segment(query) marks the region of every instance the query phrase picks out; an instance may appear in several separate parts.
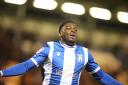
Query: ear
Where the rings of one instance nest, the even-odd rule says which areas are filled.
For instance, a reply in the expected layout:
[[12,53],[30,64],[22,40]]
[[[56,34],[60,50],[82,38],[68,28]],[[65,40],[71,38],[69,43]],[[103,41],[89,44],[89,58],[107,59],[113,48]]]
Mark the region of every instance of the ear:
[[59,35],[60,38],[63,34],[64,32],[64,29],[60,29],[62,30],[58,33]]
[[61,32],[58,33],[59,37],[61,37]]

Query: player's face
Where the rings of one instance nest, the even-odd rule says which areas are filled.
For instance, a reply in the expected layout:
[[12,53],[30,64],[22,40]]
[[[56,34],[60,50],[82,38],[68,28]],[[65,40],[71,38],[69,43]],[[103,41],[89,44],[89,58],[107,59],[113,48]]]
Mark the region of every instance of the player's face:
[[61,31],[60,34],[61,39],[66,43],[74,43],[72,44],[76,43],[77,37],[77,30],[78,26],[74,23],[68,23],[63,26]]

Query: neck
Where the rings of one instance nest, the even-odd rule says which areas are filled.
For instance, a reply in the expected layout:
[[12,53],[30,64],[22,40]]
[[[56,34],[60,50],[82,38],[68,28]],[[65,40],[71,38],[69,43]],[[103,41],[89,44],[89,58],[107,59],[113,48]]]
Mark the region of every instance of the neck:
[[73,46],[77,43],[73,42],[68,42],[61,39],[62,40],[60,40],[62,44],[65,44],[69,46]]

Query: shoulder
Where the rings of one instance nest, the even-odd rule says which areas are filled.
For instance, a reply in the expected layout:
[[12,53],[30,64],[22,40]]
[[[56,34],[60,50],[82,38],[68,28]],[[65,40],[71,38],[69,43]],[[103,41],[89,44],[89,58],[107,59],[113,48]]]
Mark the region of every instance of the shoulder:
[[45,46],[52,48],[53,47],[56,45],[60,44],[59,43],[58,41],[49,41],[45,43]]
[[88,48],[82,45],[78,44],[77,45],[78,48],[82,48],[83,50],[87,52],[88,50]]
[[50,41],[45,44],[47,44],[51,46],[55,45],[56,46],[60,45],[60,42],[56,40],[57,41]]
[[51,44],[58,43],[58,41],[50,41],[46,42],[46,44]]
[[41,49],[47,48],[51,48],[49,47],[55,42],[51,41],[50,41],[43,43]]
[[54,41],[49,41],[45,43],[44,46],[50,46],[55,43],[54,42]]

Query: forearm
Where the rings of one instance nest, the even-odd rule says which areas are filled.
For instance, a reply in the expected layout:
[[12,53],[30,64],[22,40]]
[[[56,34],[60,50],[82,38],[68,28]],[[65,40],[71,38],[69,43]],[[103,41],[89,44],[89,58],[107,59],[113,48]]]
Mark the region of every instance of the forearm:
[[94,79],[98,80],[102,85],[124,85],[118,82],[118,81],[107,74],[105,73],[101,70],[100,70],[96,73],[92,75],[96,78]]
[[23,74],[29,70],[35,67],[35,64],[30,60],[28,60],[22,63],[17,64],[14,66],[8,68],[0,71],[0,76],[6,77],[11,76],[15,76]]

